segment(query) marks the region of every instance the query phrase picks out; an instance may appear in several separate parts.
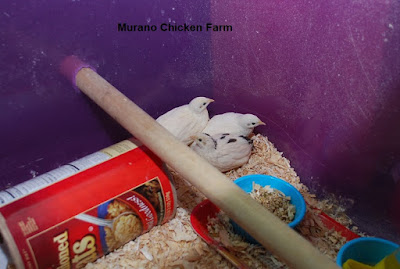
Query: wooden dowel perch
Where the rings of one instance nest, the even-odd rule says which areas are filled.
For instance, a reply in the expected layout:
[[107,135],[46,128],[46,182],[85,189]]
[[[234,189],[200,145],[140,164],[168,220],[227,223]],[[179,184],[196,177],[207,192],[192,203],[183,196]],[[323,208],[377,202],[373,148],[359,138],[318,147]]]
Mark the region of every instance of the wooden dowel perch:
[[132,134],[187,180],[197,188],[216,205],[221,209],[265,247],[286,262],[291,268],[308,269],[329,269],[338,268],[332,260],[318,251],[305,239],[239,188],[224,175],[188,147],[179,141],[145,112],[90,68],[82,68],[76,75],[76,86],[103,109]]

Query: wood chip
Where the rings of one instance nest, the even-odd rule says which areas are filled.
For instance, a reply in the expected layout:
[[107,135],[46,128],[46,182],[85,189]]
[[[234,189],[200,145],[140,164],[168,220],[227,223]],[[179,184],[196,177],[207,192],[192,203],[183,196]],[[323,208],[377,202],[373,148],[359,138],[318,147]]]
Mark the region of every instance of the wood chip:
[[[176,217],[166,224],[152,228],[149,232],[126,244],[122,247],[86,266],[87,269],[97,269],[116,268],[120,269],[137,268],[219,268],[235,268],[231,264],[192,231],[189,217],[192,209],[205,198],[198,190],[182,178],[176,172],[171,171],[175,181],[179,200]],[[333,196],[329,199],[322,201],[317,200],[315,194],[310,193],[307,187],[302,183],[294,170],[290,165],[290,161],[283,156],[266,137],[259,134],[253,137],[254,147],[249,162],[240,168],[229,171],[225,174],[232,180],[248,174],[265,174],[280,178],[288,182],[301,192],[309,206],[320,208],[336,220],[346,226],[351,225],[351,220],[345,213],[346,206],[352,204],[349,200],[344,204]],[[217,219],[219,223],[228,222],[221,225],[215,224],[212,228],[216,237],[221,236],[221,241],[252,268],[288,268],[262,247],[249,244],[230,231],[229,222],[225,216]],[[308,207],[304,221],[297,226],[296,230],[306,238],[323,253],[335,260],[338,251],[345,242],[344,238],[337,232],[327,229],[319,219],[317,212]],[[357,227],[351,227],[354,232],[359,233]]]

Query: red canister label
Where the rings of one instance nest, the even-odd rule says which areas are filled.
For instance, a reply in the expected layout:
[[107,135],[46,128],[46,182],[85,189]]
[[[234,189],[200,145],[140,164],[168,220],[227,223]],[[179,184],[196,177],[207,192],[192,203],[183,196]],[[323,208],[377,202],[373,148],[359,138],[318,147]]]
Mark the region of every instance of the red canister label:
[[[17,266],[28,268],[80,268],[148,231],[157,224],[163,224],[172,218],[175,212],[176,205],[175,190],[169,178],[164,171],[162,162],[145,147],[140,146],[86,170],[62,180],[12,202],[0,208],[0,218],[2,233],[9,248],[14,248],[13,260]],[[11,235],[12,239],[4,234]]]

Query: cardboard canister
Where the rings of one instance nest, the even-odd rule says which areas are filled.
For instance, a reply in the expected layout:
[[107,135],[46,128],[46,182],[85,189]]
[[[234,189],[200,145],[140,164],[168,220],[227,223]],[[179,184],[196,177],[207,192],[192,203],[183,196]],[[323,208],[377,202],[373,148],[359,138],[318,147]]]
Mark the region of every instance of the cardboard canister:
[[13,265],[17,268],[82,268],[88,263],[118,248],[154,227],[165,223],[174,217],[177,202],[175,188],[163,162],[148,149],[133,139],[126,140],[13,187],[0,192],[0,225],[2,249],[7,255],[9,265]]

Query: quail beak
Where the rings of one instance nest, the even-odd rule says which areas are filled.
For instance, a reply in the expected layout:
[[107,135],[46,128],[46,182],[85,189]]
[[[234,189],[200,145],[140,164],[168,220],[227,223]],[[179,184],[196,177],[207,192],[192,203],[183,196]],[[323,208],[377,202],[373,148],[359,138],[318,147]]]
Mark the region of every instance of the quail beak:
[[209,100],[210,104],[211,103],[215,101],[216,100],[210,99]]
[[260,121],[259,124],[260,125],[266,125],[264,122]]
[[197,136],[190,136],[189,138],[194,141],[197,139]]

